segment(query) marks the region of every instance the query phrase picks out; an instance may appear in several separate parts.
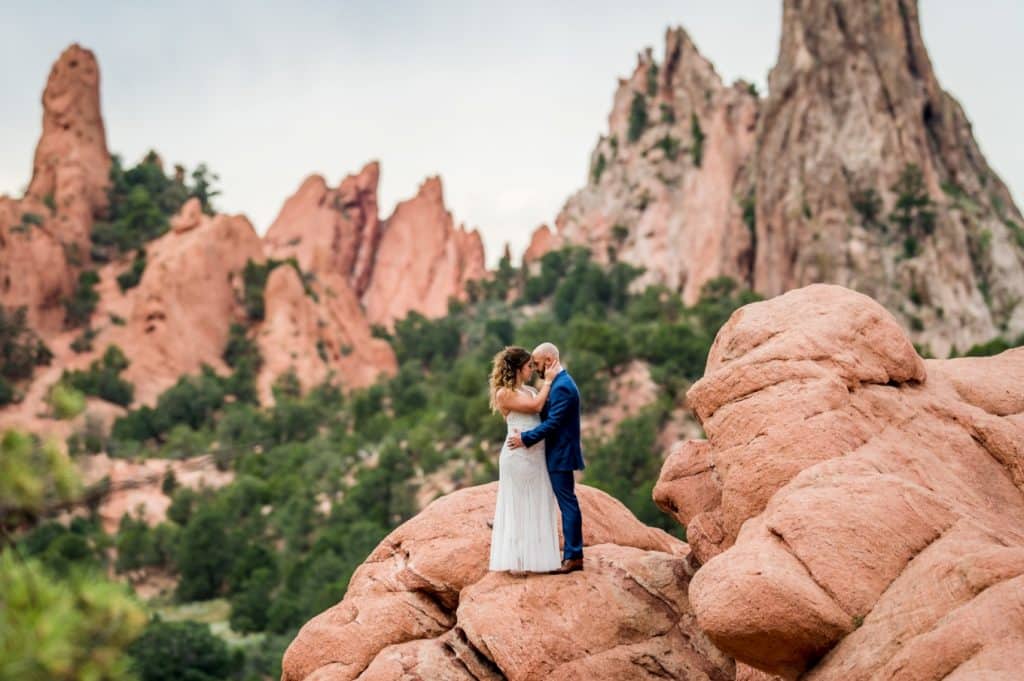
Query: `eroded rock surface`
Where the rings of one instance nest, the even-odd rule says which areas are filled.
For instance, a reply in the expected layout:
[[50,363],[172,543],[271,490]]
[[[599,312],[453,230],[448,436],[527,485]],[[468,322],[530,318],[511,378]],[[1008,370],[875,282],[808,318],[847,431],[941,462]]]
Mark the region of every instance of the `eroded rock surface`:
[[532,575],[525,578],[487,571],[490,529],[486,523],[494,511],[495,482],[444,496],[388,536],[355,573],[343,601],[306,624],[285,654],[283,679],[287,681],[361,679],[651,679],[658,678],[733,679],[734,665],[696,629],[685,592],[689,578],[686,545],[664,533],[641,524],[617,500],[584,485],[578,488],[584,515],[586,570],[568,575]]
[[1010,678],[1024,663],[1024,394],[1024,348],[993,357],[922,361],[895,319],[877,301],[839,286],[813,285],[739,309],[718,333],[704,375],[686,395],[703,426],[708,440],[684,442],[669,455],[654,493],[657,502],[686,525],[694,558],[702,564],[691,582],[690,595],[699,625],[720,648],[744,663],[789,678],[852,680],[877,679]]

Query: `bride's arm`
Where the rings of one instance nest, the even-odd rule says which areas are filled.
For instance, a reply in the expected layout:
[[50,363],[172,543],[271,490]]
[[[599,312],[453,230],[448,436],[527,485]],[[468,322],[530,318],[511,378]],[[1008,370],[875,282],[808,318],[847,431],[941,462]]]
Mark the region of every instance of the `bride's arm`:
[[503,388],[496,394],[496,402],[504,411],[515,411],[527,413],[540,413],[550,391],[551,381],[545,381],[540,390],[535,396],[528,396],[519,391]]

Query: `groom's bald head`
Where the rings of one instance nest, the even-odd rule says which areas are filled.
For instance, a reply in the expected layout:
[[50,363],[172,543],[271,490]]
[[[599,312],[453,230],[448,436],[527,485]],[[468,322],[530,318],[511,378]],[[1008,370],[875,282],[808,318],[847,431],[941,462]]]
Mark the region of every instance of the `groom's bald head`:
[[553,343],[547,342],[543,342],[535,348],[532,354],[533,360],[546,359],[552,359],[559,362],[559,350]]

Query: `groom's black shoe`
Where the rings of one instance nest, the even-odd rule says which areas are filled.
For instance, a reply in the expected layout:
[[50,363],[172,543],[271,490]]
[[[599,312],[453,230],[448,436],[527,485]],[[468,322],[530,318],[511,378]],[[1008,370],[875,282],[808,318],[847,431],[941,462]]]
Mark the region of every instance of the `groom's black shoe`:
[[561,567],[552,571],[552,574],[567,574],[576,571],[581,571],[584,569],[583,564],[583,558],[578,558],[576,559],[566,559],[562,561]]

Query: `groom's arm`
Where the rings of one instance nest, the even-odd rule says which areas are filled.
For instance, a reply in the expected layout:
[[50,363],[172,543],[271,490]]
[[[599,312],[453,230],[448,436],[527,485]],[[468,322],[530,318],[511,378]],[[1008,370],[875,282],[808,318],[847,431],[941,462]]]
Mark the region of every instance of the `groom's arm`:
[[529,447],[544,439],[549,434],[559,428],[562,423],[568,415],[572,405],[572,393],[566,385],[560,385],[552,391],[550,398],[550,405],[547,418],[542,421],[539,425],[532,429],[521,433],[521,438],[524,446]]

